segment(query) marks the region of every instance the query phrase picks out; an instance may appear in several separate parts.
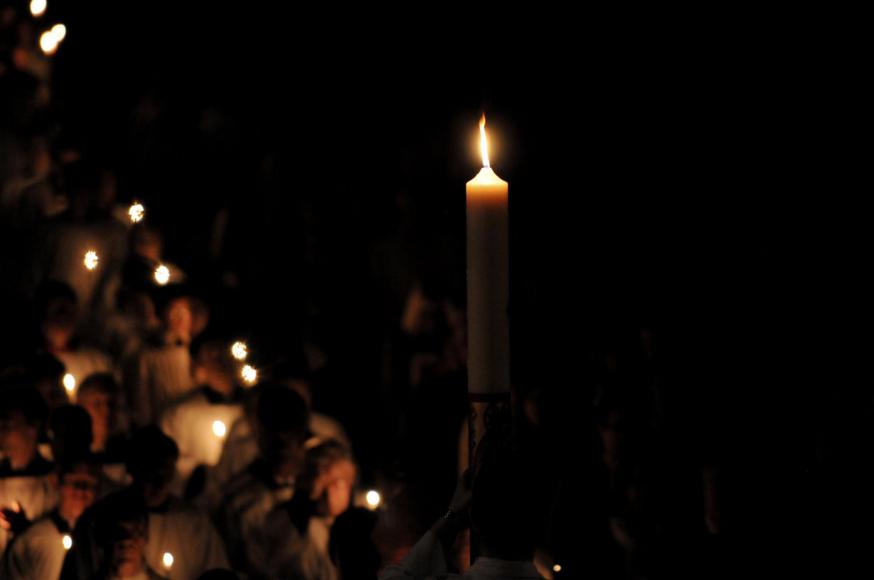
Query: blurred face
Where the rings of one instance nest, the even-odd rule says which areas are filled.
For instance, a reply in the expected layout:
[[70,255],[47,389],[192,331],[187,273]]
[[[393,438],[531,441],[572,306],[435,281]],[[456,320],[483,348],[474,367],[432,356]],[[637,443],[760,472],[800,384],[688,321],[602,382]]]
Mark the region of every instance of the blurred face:
[[147,505],[152,506],[160,505],[168,499],[170,492],[170,485],[175,475],[177,458],[173,457],[164,461],[158,468],[154,469],[142,483],[143,487],[144,497]]
[[144,549],[146,544],[147,530],[145,522],[138,521],[136,522],[122,522],[118,524],[118,536],[112,546],[112,563],[119,576],[123,577],[132,575],[141,571],[144,560]]
[[37,441],[38,431],[36,426],[28,424],[23,414],[17,410],[13,410],[4,416],[0,416],[0,448],[4,453],[9,454],[17,452],[35,450]]
[[192,314],[189,301],[184,298],[180,298],[171,302],[166,310],[164,314],[164,321],[168,331],[178,338],[190,338],[192,331]]
[[112,399],[109,394],[98,390],[88,390],[77,395],[77,403],[86,410],[91,418],[93,432],[96,438],[99,434],[102,436],[110,431],[110,425],[112,410]]
[[59,491],[61,510],[75,518],[79,517],[83,511],[93,503],[98,483],[96,475],[88,470],[84,469],[65,474],[62,478]]
[[77,312],[75,303],[66,299],[56,299],[48,306],[42,326],[43,334],[47,347],[54,350],[66,349],[72,336],[75,326]]
[[294,476],[299,472],[302,465],[305,452],[302,442],[297,434],[291,433],[272,433],[260,432],[259,437],[259,448],[263,457],[276,473],[288,476]]

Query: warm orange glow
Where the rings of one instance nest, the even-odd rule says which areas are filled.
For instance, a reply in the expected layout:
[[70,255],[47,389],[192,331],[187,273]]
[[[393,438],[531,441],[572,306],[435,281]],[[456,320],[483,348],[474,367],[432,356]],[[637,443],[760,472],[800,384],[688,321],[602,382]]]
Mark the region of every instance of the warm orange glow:
[[162,559],[162,563],[166,570],[170,570],[174,563],[174,558],[171,552],[164,552]]
[[72,539],[70,535],[65,534],[62,539],[62,543],[65,550],[67,551],[71,549],[73,544],[73,543]]
[[232,355],[235,359],[239,361],[243,361],[247,358],[248,354],[248,348],[245,342],[239,341],[235,341],[231,347],[231,351]]
[[128,214],[130,218],[131,223],[138,223],[143,220],[145,213],[145,209],[143,205],[138,201],[134,201],[134,203],[130,206],[128,210]]
[[75,376],[69,373],[67,373],[63,376],[62,383],[69,396],[72,396],[75,390],[76,386],[76,381]]
[[32,0],[30,3],[30,9],[31,13],[35,18],[39,18],[45,13],[47,6],[47,0]]
[[162,264],[157,266],[154,272],[154,276],[155,282],[159,285],[163,286],[167,284],[170,280],[170,271],[168,267]]
[[376,490],[371,490],[366,493],[365,500],[370,510],[376,510],[380,505],[382,500],[381,496]]
[[58,41],[56,35],[51,31],[45,31],[40,37],[39,43],[41,49],[45,55],[50,56],[56,53],[58,46]]
[[258,370],[251,366],[247,364],[242,368],[241,372],[241,376],[245,383],[252,385],[256,383],[258,378]]
[[90,250],[86,252],[83,262],[84,266],[90,271],[92,271],[96,269],[99,263],[99,258],[95,250]]
[[61,42],[65,39],[67,31],[65,25],[61,24],[56,24],[51,30],[51,32],[54,36],[57,43]]
[[486,120],[483,112],[479,125],[480,133],[480,147],[482,158],[483,167],[490,167],[488,152],[488,144],[485,129]]
[[226,426],[224,422],[220,420],[215,420],[212,424],[212,430],[215,436],[220,439],[224,438],[227,432]]

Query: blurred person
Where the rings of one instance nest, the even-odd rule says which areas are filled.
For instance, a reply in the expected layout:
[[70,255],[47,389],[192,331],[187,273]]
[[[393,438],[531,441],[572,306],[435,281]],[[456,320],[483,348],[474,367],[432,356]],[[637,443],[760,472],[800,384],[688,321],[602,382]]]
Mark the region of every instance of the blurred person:
[[[542,579],[533,562],[541,521],[541,508],[544,500],[538,475],[530,469],[531,461],[523,453],[510,449],[508,444],[499,442],[487,433],[478,447],[474,470],[464,473],[460,479],[446,515],[438,520],[413,548],[400,564],[387,567],[379,577],[383,580],[406,578],[432,578],[497,579],[501,578]],[[481,554],[464,575],[450,573],[451,562],[449,556],[456,538],[469,524],[480,540]]]
[[[181,483],[186,482],[196,466],[214,466],[220,459],[227,431],[243,414],[242,400],[245,393],[238,382],[237,364],[230,351],[231,340],[219,335],[197,337],[192,343],[191,349],[194,380],[198,387],[187,393],[169,407],[162,416],[161,429],[176,442],[181,452],[176,471]],[[220,431],[215,431],[216,421],[220,422]]]
[[134,502],[120,504],[110,513],[103,513],[95,522],[95,537],[102,556],[102,563],[94,576],[95,580],[167,580],[165,576],[157,574],[154,567],[149,565],[146,554],[149,536],[149,517],[144,505]]
[[[97,336],[106,316],[114,307],[113,302],[120,284],[121,270],[127,250],[125,227],[99,208],[100,172],[92,163],[82,160],[66,165],[63,174],[63,181],[70,203],[68,209],[45,224],[35,251],[33,277],[34,287],[46,280],[58,280],[66,283],[74,290],[81,312],[78,328]],[[83,262],[86,252],[96,251],[99,261],[94,271],[86,268]]]
[[158,422],[161,414],[169,404],[189,391],[194,386],[189,348],[193,335],[190,293],[183,287],[174,285],[163,288],[156,292],[156,308],[161,320],[160,331],[136,357],[128,370],[126,383],[133,421],[140,426]]
[[260,453],[247,469],[233,477],[228,483],[217,515],[234,570],[245,572],[259,569],[259,563],[251,561],[250,555],[260,553],[257,539],[262,536],[268,515],[278,505],[294,496],[296,479],[303,465],[306,441],[308,437],[308,411],[305,403],[299,395],[286,387],[278,384],[266,384],[261,386],[256,405],[256,422],[253,426]]
[[0,576],[9,580],[55,580],[60,577],[65,555],[69,546],[65,544],[65,537],[70,538],[77,520],[87,507],[93,503],[98,485],[98,467],[91,458],[83,457],[77,460],[61,464],[57,471],[57,480],[59,501],[56,509],[49,514],[37,520],[12,542],[3,559]]
[[332,527],[335,520],[349,508],[356,479],[357,471],[349,451],[338,442],[327,441],[310,448],[306,454],[303,468],[296,484],[295,493],[291,500],[278,506],[268,515],[263,529],[257,531],[262,535],[250,544],[260,552],[250,555],[250,561],[260,566],[261,571],[271,577],[290,578],[300,577],[312,580],[333,580],[337,578],[337,571],[330,558],[328,547]]
[[65,372],[71,374],[78,383],[88,378],[91,374],[111,372],[112,366],[110,359],[106,354],[97,349],[80,345],[75,337],[77,331],[78,307],[76,295],[68,284],[57,281],[47,281],[37,291],[35,301],[40,326],[41,348],[64,365]]
[[337,517],[331,529],[329,545],[329,552],[337,572],[338,580],[377,580],[378,573],[381,563],[381,557],[373,538],[378,518],[375,512],[365,508],[350,508]]
[[45,426],[48,410],[45,402],[35,388],[16,379],[0,384],[0,476],[0,552],[4,551],[10,539],[25,528],[33,520],[41,517],[53,509],[57,502],[57,494],[51,479],[53,464],[39,453],[38,444],[40,436]]
[[173,441],[154,426],[146,426],[134,432],[127,451],[127,469],[133,480],[129,486],[99,500],[82,515],[74,531],[73,546],[67,556],[69,562],[65,564],[63,578],[91,578],[107,559],[99,537],[99,529],[104,521],[112,521],[115,513],[141,505],[148,515],[148,534],[144,547],[145,562],[154,570],[162,570],[163,553],[170,552],[175,558],[172,571],[172,579],[195,579],[206,570],[214,568],[227,568],[227,562],[222,542],[206,515],[195,510],[171,494],[171,487],[179,451]]

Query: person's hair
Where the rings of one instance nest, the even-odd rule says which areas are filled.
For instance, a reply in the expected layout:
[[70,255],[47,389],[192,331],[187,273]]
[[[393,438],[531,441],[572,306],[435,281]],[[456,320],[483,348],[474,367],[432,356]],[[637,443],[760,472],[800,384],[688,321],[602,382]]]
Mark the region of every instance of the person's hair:
[[119,391],[119,386],[115,379],[111,373],[95,373],[88,376],[77,389],[77,396],[93,391],[103,393],[109,395],[117,395]]
[[301,443],[306,440],[308,433],[309,412],[306,403],[300,395],[291,389],[283,385],[272,383],[267,383],[260,386],[256,404],[257,418],[260,428],[267,432],[278,433],[287,433],[296,435]]
[[201,360],[205,361],[207,365],[214,369],[230,374],[235,374],[235,361],[230,350],[232,342],[230,337],[222,333],[209,329],[193,339],[189,347],[192,361],[194,365],[201,365]]
[[34,309],[38,317],[42,320],[48,313],[48,307],[57,300],[66,300],[76,305],[78,300],[74,290],[70,285],[64,282],[56,280],[47,280],[40,285],[36,290],[34,296]]
[[63,180],[68,194],[72,196],[79,194],[93,195],[99,187],[101,176],[97,165],[87,160],[81,160],[66,165],[63,169]]
[[[329,544],[329,553],[332,560],[345,579],[376,580],[381,562],[379,552],[373,542],[372,535],[378,520],[376,513],[364,508],[351,508],[338,516],[331,528]],[[350,572],[355,575],[349,577]]]
[[8,417],[11,413],[20,412],[23,416],[27,424],[40,427],[44,427],[48,414],[48,406],[42,396],[37,389],[29,384],[15,380],[6,385],[0,386],[0,416]]
[[100,474],[100,465],[96,457],[92,454],[88,453],[79,457],[56,461],[55,466],[55,473],[57,474],[59,483],[63,483],[63,479],[66,475],[85,471],[99,479]]
[[347,460],[352,461],[351,453],[340,443],[334,440],[327,440],[308,450],[305,455],[303,468],[297,479],[297,484],[300,488],[307,491],[311,490],[317,478],[332,464],[340,460]]
[[166,435],[156,425],[147,425],[134,431],[128,443],[125,461],[126,468],[134,481],[146,479],[168,462],[177,460],[179,456],[179,449],[174,440]]
[[106,503],[95,513],[94,522],[94,537],[97,544],[105,550],[105,558],[109,557],[109,548],[118,541],[129,537],[129,532],[124,528],[124,524],[138,524],[147,530],[148,522],[148,512],[145,504],[140,497],[130,494],[115,494],[108,497]]
[[74,461],[88,454],[93,440],[92,428],[90,415],[84,408],[74,405],[63,405],[52,412],[49,424],[49,430],[54,442],[62,444],[62,451],[65,457],[56,457],[55,461]]

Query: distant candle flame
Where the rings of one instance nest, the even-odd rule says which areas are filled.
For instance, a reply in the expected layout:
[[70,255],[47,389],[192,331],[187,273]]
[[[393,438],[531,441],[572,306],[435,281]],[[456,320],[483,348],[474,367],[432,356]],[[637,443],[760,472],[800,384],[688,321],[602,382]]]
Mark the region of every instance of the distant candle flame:
[[215,420],[212,424],[212,429],[215,436],[219,438],[224,438],[227,432],[226,426],[224,422],[220,420]]
[[561,572],[562,568],[559,564],[555,564],[553,567],[553,571],[556,572]]
[[38,18],[42,16],[45,12],[47,8],[47,0],[32,0],[30,3],[30,10],[33,17]]
[[143,220],[145,212],[144,206],[139,201],[134,201],[134,203],[130,206],[128,210],[128,214],[130,218],[131,223],[138,223]]
[[241,373],[242,378],[247,384],[252,385],[257,381],[258,376],[258,372],[255,368],[250,365],[246,365],[242,368]]
[[480,121],[479,125],[480,133],[480,146],[482,158],[483,166],[487,168],[490,167],[488,152],[488,145],[486,133],[485,128],[486,122],[485,115],[483,114]]
[[90,271],[92,271],[97,268],[99,262],[99,258],[95,250],[90,250],[86,252],[83,262],[86,268]]
[[72,395],[76,387],[76,380],[75,376],[69,373],[67,373],[63,376],[62,383],[65,389],[69,395]]
[[170,278],[170,271],[168,267],[162,264],[157,266],[154,272],[154,279],[157,284],[163,286],[169,282]]
[[51,32],[54,36],[57,43],[61,42],[65,39],[67,31],[65,24],[57,24],[51,28]]
[[365,500],[368,506],[372,511],[378,508],[382,501],[381,496],[376,490],[371,490],[366,493]]
[[50,56],[56,53],[58,46],[58,41],[56,35],[51,31],[46,31],[41,34],[39,42],[41,49],[45,55]]
[[232,356],[239,361],[243,361],[247,358],[248,354],[248,349],[247,344],[241,341],[237,341],[232,344],[231,350]]
[[174,562],[174,558],[171,552],[164,552],[162,559],[163,566],[168,570],[173,567]]
[[72,539],[70,535],[65,534],[62,539],[62,543],[65,550],[69,551],[72,547],[73,543]]

